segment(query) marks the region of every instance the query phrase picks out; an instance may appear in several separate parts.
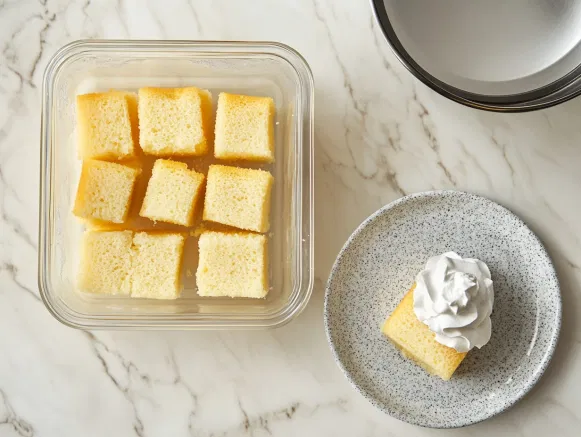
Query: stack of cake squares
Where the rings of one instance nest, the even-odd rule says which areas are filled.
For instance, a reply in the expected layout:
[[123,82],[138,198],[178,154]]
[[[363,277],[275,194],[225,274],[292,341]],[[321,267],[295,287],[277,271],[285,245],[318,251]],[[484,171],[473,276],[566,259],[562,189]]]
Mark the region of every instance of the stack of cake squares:
[[[83,237],[78,283],[78,289],[84,292],[157,299],[174,299],[179,297],[183,288],[181,280],[183,267],[185,242],[201,215],[204,221],[221,225],[220,230],[204,230],[198,240],[199,260],[196,273],[197,291],[200,296],[218,296],[264,298],[269,292],[267,234],[270,228],[270,207],[273,178],[269,171],[242,167],[247,163],[271,164],[274,160],[274,101],[270,98],[219,93],[215,118],[211,92],[193,87],[181,88],[140,88],[137,94],[117,91],[77,96],[78,151],[83,163],[73,213],[85,222],[88,228]],[[205,174],[190,168],[197,161],[212,154],[215,162]],[[151,223],[148,229],[136,229],[131,219],[134,212]],[[134,195],[136,184],[148,176],[142,201]],[[153,159],[151,176],[142,170],[144,162]],[[171,230],[156,231],[156,223],[172,224]]]

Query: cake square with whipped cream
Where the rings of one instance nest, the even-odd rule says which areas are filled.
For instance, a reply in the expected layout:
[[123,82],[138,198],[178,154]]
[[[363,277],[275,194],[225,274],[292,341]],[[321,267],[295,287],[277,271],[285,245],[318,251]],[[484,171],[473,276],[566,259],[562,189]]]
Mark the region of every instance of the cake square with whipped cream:
[[429,373],[440,377],[445,380],[449,380],[466,355],[466,353],[460,353],[452,348],[443,345],[435,340],[435,335],[428,326],[421,322],[414,313],[413,300],[414,284],[394,311],[384,324],[382,330],[383,334],[400,350],[405,357],[412,360],[423,368]]
[[454,252],[449,252],[429,259],[424,269],[417,275],[415,283],[383,325],[382,332],[402,353],[405,357],[412,360],[431,374],[436,375],[448,381],[471,348],[484,346],[491,339],[491,314],[494,301],[494,292],[490,271],[484,262],[471,258],[463,258]]

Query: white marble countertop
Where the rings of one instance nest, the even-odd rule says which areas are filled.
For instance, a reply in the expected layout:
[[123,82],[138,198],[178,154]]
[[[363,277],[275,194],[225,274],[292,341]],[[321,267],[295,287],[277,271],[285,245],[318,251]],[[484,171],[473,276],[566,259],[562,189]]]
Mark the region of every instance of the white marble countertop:
[[[436,95],[412,77],[393,56],[374,22],[367,0],[192,1],[0,0],[0,436],[431,436],[445,435],[468,436],[574,436],[581,426],[581,198],[581,98],[543,112],[517,115],[491,114],[468,109]],[[39,299],[36,268],[39,158],[40,84],[45,65],[58,47],[72,40],[86,37],[254,40],[275,40],[289,44],[302,53],[312,67],[316,83],[316,286],[310,303],[299,319],[279,330],[263,332],[82,332],[67,328],[53,319]],[[466,190],[486,195],[518,213],[544,240],[555,262],[562,285],[564,318],[561,340],[552,364],[535,390],[509,412],[472,427],[448,431],[426,430],[402,423],[377,411],[352,389],[334,363],[326,343],[322,318],[323,285],[338,251],[352,230],[371,212],[404,194],[442,187]]]

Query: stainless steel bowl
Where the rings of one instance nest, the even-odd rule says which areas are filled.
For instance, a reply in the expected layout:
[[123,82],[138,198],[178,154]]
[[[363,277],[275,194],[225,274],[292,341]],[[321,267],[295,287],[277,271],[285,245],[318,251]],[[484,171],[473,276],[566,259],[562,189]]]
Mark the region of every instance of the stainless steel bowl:
[[421,81],[444,96],[463,104],[480,109],[509,112],[527,111],[552,106],[581,94],[581,0],[440,0],[436,1],[414,0],[372,0],[375,16],[396,56]]

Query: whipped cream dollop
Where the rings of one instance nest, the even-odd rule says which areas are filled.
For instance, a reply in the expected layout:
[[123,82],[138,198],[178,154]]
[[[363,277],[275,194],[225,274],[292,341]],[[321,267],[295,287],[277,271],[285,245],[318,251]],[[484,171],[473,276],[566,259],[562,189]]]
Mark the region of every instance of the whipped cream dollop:
[[426,324],[435,334],[436,341],[459,352],[467,352],[474,347],[482,348],[491,338],[491,321],[490,317],[494,301],[493,283],[489,269],[485,263],[477,259],[463,258],[454,252],[449,252],[430,258],[427,262],[424,270],[417,275],[414,293],[414,311],[419,320]]

